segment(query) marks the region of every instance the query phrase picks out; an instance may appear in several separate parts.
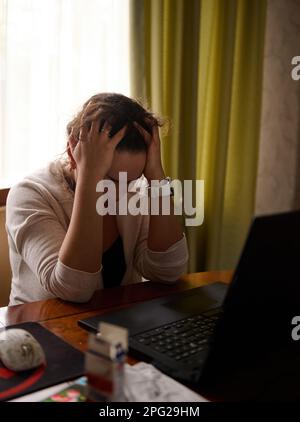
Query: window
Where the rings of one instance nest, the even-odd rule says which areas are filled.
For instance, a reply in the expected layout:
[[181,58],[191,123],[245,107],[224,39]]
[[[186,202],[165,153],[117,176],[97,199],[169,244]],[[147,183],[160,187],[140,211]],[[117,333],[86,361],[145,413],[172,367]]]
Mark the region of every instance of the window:
[[90,96],[96,93],[106,91],[120,92],[130,96],[129,77],[129,0],[0,0],[0,181],[0,188],[7,187],[37,168],[41,167],[64,151],[66,144],[66,124]]

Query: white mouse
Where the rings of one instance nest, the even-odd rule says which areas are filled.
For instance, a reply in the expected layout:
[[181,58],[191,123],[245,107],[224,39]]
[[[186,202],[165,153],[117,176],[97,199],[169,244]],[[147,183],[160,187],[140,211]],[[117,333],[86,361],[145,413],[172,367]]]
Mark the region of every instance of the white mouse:
[[40,344],[27,330],[12,328],[11,329],[7,329],[0,333],[0,359],[7,368],[14,371],[21,371],[34,368],[40,365],[46,361],[44,352]]

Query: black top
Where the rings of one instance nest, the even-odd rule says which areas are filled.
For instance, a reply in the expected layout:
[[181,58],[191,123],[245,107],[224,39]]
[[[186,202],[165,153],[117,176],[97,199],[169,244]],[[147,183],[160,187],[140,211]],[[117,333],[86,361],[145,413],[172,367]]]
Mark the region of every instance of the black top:
[[119,236],[108,250],[103,253],[102,258],[102,275],[104,287],[115,287],[120,285],[125,273],[126,269],[126,263],[124,253],[123,244],[121,236]]

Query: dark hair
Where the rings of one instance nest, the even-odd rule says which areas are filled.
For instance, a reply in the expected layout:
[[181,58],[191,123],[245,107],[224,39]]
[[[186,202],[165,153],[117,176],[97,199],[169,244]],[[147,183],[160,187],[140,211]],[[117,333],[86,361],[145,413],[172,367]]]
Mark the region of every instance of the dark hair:
[[[139,130],[134,125],[134,120],[151,134],[153,125],[163,126],[164,122],[161,118],[157,117],[151,112],[147,110],[137,101],[121,94],[113,93],[101,93],[92,96],[89,100],[85,102],[81,110],[67,126],[67,134],[70,135],[73,129],[73,136],[78,139],[81,126],[86,123],[90,127],[92,120],[100,119],[100,130],[106,120],[111,126],[110,136],[112,136],[127,123],[127,129],[124,137],[117,146],[117,150],[135,152],[146,151],[146,145],[143,137]],[[86,109],[89,104],[95,104],[92,113],[86,116],[82,119]]]

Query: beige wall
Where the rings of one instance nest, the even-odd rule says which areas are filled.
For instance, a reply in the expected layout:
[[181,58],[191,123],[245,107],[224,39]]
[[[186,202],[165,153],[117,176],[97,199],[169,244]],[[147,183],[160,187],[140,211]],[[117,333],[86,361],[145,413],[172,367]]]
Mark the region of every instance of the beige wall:
[[283,211],[297,208],[300,209],[300,81],[294,81],[290,75],[292,67],[291,62],[292,57],[300,55],[300,0],[268,0],[264,72],[263,101],[260,151],[259,158],[257,186],[256,209],[257,214]]
[[0,206],[0,306],[4,306],[8,304],[8,300],[10,289],[11,278],[11,274],[9,262],[8,248],[7,241],[7,237],[5,229],[5,208]]

